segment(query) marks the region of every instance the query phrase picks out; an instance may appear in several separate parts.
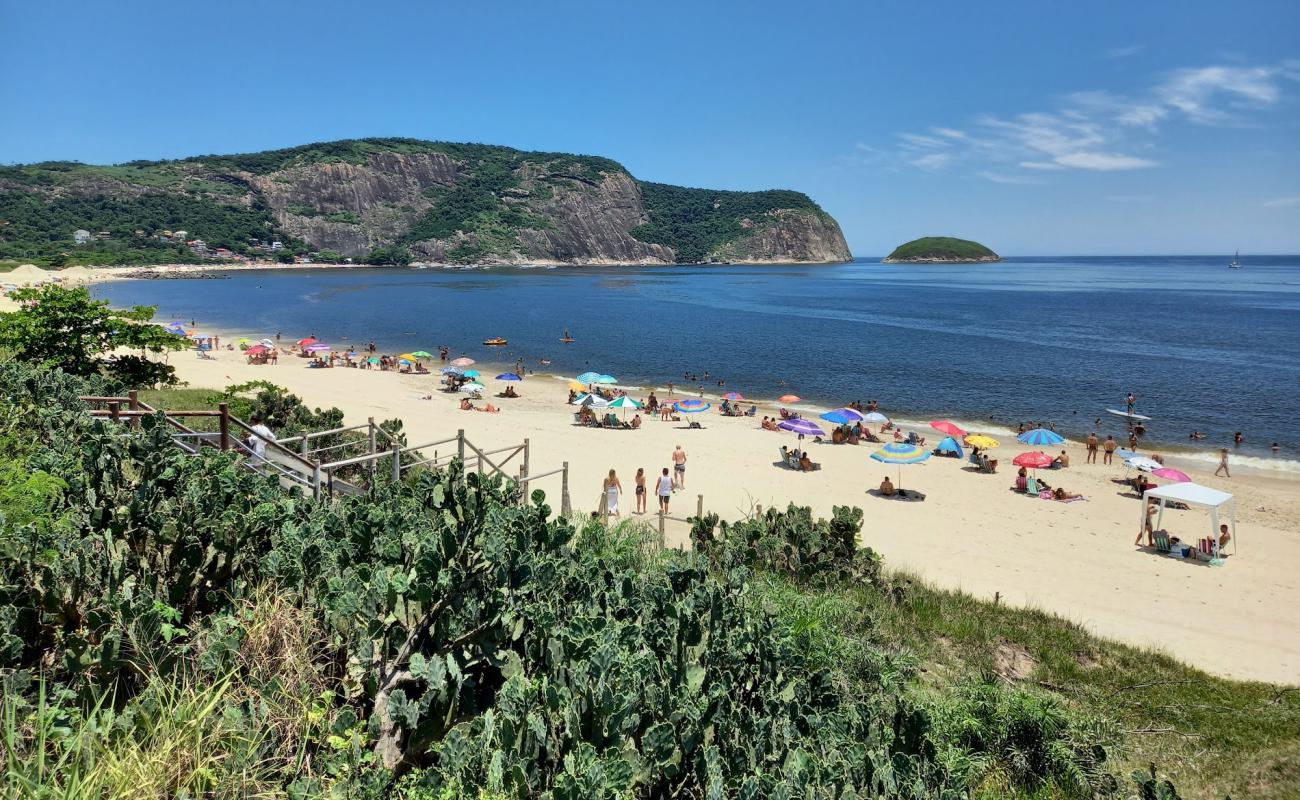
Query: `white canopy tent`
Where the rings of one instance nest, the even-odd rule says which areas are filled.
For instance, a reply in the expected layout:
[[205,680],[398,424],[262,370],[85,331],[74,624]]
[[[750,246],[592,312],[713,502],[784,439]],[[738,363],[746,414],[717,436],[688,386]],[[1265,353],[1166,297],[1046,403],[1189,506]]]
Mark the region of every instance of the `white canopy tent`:
[[[1215,554],[1218,555],[1218,542],[1220,522],[1220,509],[1226,510],[1228,516],[1234,555],[1236,551],[1237,533],[1236,529],[1235,500],[1232,494],[1189,482],[1185,482],[1149,489],[1144,494],[1145,500],[1155,499],[1159,501],[1160,509],[1155,525],[1156,529],[1160,529],[1165,507],[1169,503],[1180,502],[1194,508],[1205,508],[1210,510],[1211,536],[1215,543]],[[1141,511],[1142,519],[1145,519],[1147,503],[1144,502]]]

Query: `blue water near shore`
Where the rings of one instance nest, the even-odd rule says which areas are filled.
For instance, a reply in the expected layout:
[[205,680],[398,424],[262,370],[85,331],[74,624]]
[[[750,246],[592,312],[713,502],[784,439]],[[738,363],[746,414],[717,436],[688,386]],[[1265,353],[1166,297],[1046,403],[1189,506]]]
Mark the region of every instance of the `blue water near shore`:
[[[1209,434],[1199,449],[1231,444],[1233,431],[1245,433],[1240,455],[1274,467],[1300,469],[1300,256],[1244,257],[1242,270],[1228,270],[1226,257],[1162,257],[1016,258],[994,265],[884,265],[866,258],[845,265],[442,269],[294,269],[230,273],[227,280],[125,281],[94,286],[94,293],[117,304],[158,304],[160,319],[197,319],[200,327],[297,338],[312,333],[334,344],[376,342],[389,353],[443,346],[488,363],[509,363],[521,356],[532,369],[570,375],[591,369],[615,374],[623,383],[661,386],[689,372],[725,379],[726,387],[760,399],[791,392],[827,405],[877,398],[885,411],[912,418],[945,417],[1013,426],[1023,420],[1051,420],[1061,432],[1082,437],[1101,416],[1103,432],[1123,433],[1123,423],[1103,410],[1122,407],[1129,390],[1138,395],[1138,411],[1153,417],[1147,438],[1163,447],[1188,447],[1193,429]],[[508,348],[487,348],[478,343],[497,335],[510,340]],[[578,342],[565,346],[558,341],[566,326]],[[1283,446],[1276,460],[1268,448],[1275,440]]]

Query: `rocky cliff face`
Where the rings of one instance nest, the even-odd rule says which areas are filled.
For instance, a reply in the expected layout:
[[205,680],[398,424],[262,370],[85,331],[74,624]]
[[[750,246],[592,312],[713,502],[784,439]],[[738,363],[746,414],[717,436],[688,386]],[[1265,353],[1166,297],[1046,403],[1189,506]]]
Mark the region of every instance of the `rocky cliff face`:
[[[191,236],[256,256],[256,238],[282,238],[297,252],[332,251],[349,258],[399,264],[407,260],[452,263],[663,264],[698,261],[835,262],[851,257],[837,223],[803,194],[781,190],[752,193],[691,189],[639,182],[617,163],[596,157],[518,151],[507,148],[398,139],[365,139],[309,145],[278,151],[104,167],[69,164],[32,165],[0,169],[0,192],[40,196],[47,205],[78,197],[91,203],[65,203],[67,214],[78,215],[83,205],[115,225],[150,228],[132,232],[133,241],[156,242],[155,228],[186,229]],[[197,204],[208,209],[241,208],[240,224],[203,222],[206,214],[193,212]],[[138,207],[167,225],[133,222]],[[110,224],[89,217],[73,226],[94,230]],[[51,230],[51,240],[72,234]]]

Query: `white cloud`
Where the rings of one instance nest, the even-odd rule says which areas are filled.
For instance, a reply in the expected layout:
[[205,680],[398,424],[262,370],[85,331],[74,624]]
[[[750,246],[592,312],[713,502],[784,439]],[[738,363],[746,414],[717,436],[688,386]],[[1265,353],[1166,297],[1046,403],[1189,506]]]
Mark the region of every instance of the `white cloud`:
[[[1269,66],[1221,65],[1180,69],[1160,75],[1143,91],[1130,95],[1101,90],[1081,91],[1061,96],[1051,109],[1014,114],[986,114],[961,127],[932,126],[923,133],[899,132],[899,144],[892,156],[894,163],[934,171],[966,163],[975,175],[999,182],[1030,182],[1032,172],[1079,170],[1101,172],[1147,169],[1158,166],[1159,137],[1164,129],[1177,123],[1242,124],[1248,114],[1280,104],[1289,81],[1300,81],[1300,60],[1292,59]],[[1141,45],[1111,51],[1117,58],[1141,51]]]
[[1293,196],[1291,197],[1284,197],[1268,200],[1259,204],[1263,207],[1270,208],[1283,208],[1300,206],[1300,196]]
[[995,183],[1023,185],[1024,184],[1036,184],[1040,182],[1032,177],[1007,174],[997,172],[989,170],[984,170],[977,173],[978,176]]
[[953,156],[947,153],[932,153],[909,161],[909,163],[921,169],[929,171],[937,171],[942,169],[947,166]]
[[1146,49],[1146,45],[1142,44],[1137,44],[1128,46],[1111,49],[1104,52],[1103,57],[1110,59],[1117,59],[1126,58],[1138,54]]

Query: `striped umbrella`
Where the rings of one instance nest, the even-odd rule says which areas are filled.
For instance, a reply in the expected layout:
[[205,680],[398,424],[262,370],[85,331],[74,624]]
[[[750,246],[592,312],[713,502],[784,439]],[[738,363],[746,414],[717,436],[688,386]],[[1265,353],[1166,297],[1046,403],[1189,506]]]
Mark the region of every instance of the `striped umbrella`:
[[733,392],[728,392],[723,395],[723,399],[734,402],[744,400],[744,397],[740,393],[732,391]]
[[673,408],[682,413],[699,413],[711,409],[711,404],[699,399],[684,399],[673,404]]
[[629,408],[638,409],[642,408],[642,404],[638,401],[629,396],[621,396],[607,404],[612,408]]
[[585,385],[587,384],[594,383],[597,379],[601,377],[601,374],[597,372],[592,372],[588,371],[581,374],[576,377],[576,381]]
[[810,421],[799,418],[782,420],[778,425],[778,428],[795,433],[801,436],[823,436],[824,432],[820,427]]
[[919,463],[925,461],[931,456],[931,452],[923,447],[902,442],[888,444],[871,454],[869,458],[881,462],[899,465],[899,478],[898,487],[901,491],[901,465]]
[[617,383],[617,379],[610,375],[606,374],[602,374],[592,380],[592,383],[610,385]]
[[1064,442],[1064,438],[1053,431],[1043,428],[1036,428],[1025,432],[1017,436],[1017,440],[1023,443],[1038,446],[1049,446],[1058,445]]

